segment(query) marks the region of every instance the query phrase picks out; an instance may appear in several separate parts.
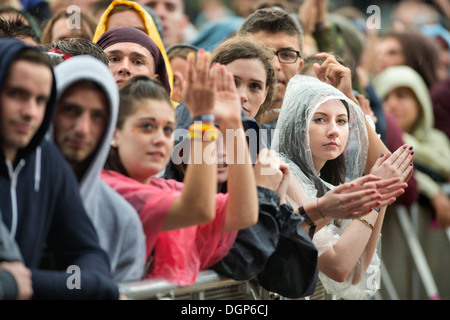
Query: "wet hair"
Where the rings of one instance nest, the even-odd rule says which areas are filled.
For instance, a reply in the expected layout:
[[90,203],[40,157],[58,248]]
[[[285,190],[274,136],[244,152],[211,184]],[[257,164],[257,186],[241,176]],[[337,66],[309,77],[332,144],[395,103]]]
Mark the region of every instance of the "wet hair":
[[[137,106],[136,102],[148,99],[152,99],[167,102],[169,108],[174,112],[169,95],[162,84],[158,79],[148,77],[143,75],[139,75],[131,78],[123,85],[119,91],[120,100],[118,116],[116,124],[116,128],[121,129],[128,117],[136,112]],[[111,147],[110,149],[108,158],[104,166],[105,170],[113,170],[127,176],[129,176],[120,159],[117,148]]]
[[10,20],[10,26],[14,33],[16,38],[23,39],[21,38],[29,37],[35,42],[38,44],[41,42],[39,37],[31,26],[24,23],[23,19],[19,18],[14,18],[16,19]]
[[11,25],[10,21],[0,18],[0,38],[12,38],[16,36],[15,30],[11,27]]
[[107,55],[98,44],[95,43],[90,40],[82,38],[68,38],[63,40],[52,41],[50,45],[47,46],[49,50],[53,48],[56,51],[60,51],[66,54],[71,57],[79,55],[88,55],[92,56],[96,58],[108,66],[109,60]]
[[244,36],[237,37],[231,38],[225,41],[216,48],[212,54],[211,63],[216,62],[225,65],[239,59],[257,59],[263,63],[266,73],[266,88],[268,88],[268,92],[265,100],[255,117],[256,122],[260,122],[260,117],[269,109],[275,95],[276,77],[272,61],[274,53],[262,43],[250,37]]
[[289,35],[298,37],[300,52],[303,53],[303,33],[300,25],[290,14],[283,10],[267,8],[257,10],[246,18],[238,31],[238,35],[243,35],[255,33],[262,31],[273,34],[279,32],[283,32]]

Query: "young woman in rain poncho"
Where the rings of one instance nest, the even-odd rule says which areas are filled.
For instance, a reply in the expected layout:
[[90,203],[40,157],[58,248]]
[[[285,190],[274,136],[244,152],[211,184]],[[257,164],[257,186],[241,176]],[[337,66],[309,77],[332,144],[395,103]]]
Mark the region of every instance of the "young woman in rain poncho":
[[[386,206],[394,201],[396,196],[402,193],[406,184],[397,182],[406,181],[412,171],[411,163],[413,156],[407,146],[400,147],[395,153],[381,156],[375,163],[369,175],[362,177],[366,163],[369,143],[363,113],[358,105],[334,87],[313,77],[297,75],[289,82],[277,126],[278,131],[272,147],[279,152],[282,159],[288,163],[294,176],[291,189],[288,193],[288,201],[294,208],[315,201],[320,211],[319,199],[322,199],[322,209],[326,207],[323,196],[330,190],[344,190],[340,194],[351,192],[361,192],[367,187],[375,185],[382,196],[374,201],[362,192],[361,198],[366,197],[373,208],[382,206],[380,212],[372,209],[359,219],[329,220],[327,225],[315,233],[313,240],[319,252],[319,278],[328,293],[344,299],[364,299],[373,296],[379,287],[380,267],[379,237]],[[335,207],[335,211],[343,210],[348,202]],[[374,176],[381,177],[381,181],[372,180]]]

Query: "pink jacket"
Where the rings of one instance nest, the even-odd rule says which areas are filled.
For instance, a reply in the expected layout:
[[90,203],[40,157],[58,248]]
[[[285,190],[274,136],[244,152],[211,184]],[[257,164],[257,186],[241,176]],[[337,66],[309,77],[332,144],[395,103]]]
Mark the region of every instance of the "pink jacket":
[[161,232],[167,214],[174,200],[181,195],[183,184],[174,180],[167,180],[154,177],[148,186],[114,171],[103,171],[100,176],[104,181],[124,197],[138,212],[141,220],[146,237],[146,262],[152,255],[152,263],[149,271],[145,278],[159,277],[182,286],[194,284],[199,271],[209,268],[226,256],[233,245],[238,231],[223,232],[226,216],[227,194],[216,194],[216,218],[208,223],[169,231]]

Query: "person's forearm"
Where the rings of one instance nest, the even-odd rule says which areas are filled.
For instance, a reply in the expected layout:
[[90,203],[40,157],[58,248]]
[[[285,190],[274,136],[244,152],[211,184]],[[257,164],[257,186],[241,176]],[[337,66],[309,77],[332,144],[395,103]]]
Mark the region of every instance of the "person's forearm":
[[228,231],[246,228],[256,223],[258,216],[258,204],[257,189],[250,156],[247,144],[245,133],[241,121],[231,121],[224,125],[228,130],[225,133],[227,161],[228,167],[228,194],[226,222],[224,230]]
[[386,210],[386,206],[382,206],[380,210],[380,213],[379,213],[370,238],[365,250],[365,254],[366,253],[364,266],[365,270],[366,270],[370,263],[372,259],[378,244],[379,239]]
[[[216,141],[202,141],[202,139],[190,139],[190,162],[187,166],[184,182],[184,186],[180,197],[175,200],[170,209],[167,221],[165,223],[165,229],[167,230],[205,223],[215,218],[215,196],[217,192],[217,175],[216,146]],[[187,211],[189,207],[189,214]]]
[[[322,228],[333,221],[333,218],[323,216],[323,215],[317,205],[318,203],[317,199],[315,200],[305,204],[304,207],[305,210],[310,219],[316,224],[316,232],[317,232]],[[305,231],[308,231],[309,227],[306,223],[302,223],[302,225],[301,225]]]
[[[319,258],[319,270],[329,277],[337,281],[341,282],[346,280],[357,263],[366,248],[373,231],[365,222],[354,219],[340,237],[337,243],[322,254]],[[377,220],[377,213],[373,211],[362,218],[374,226]]]

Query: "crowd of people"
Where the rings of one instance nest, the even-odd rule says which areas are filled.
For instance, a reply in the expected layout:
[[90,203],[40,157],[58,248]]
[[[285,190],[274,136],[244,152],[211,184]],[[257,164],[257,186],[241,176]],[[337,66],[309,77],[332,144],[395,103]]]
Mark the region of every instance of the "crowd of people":
[[381,260],[381,235],[388,206],[399,204],[409,206],[418,202],[428,207],[441,228],[450,227],[450,197],[441,187],[450,180],[449,100],[450,58],[450,6],[442,1],[397,0],[385,14],[380,28],[371,28],[362,2],[335,8],[328,0],[278,1],[199,1],[195,20],[188,14],[194,7],[183,0],[123,0],[71,1],[22,0],[17,2],[2,0],[0,12],[0,299],[127,299],[118,286],[150,278],[163,279],[181,287],[194,284],[200,271],[210,269],[235,280],[255,279],[262,288],[290,299],[371,299],[380,288]]

